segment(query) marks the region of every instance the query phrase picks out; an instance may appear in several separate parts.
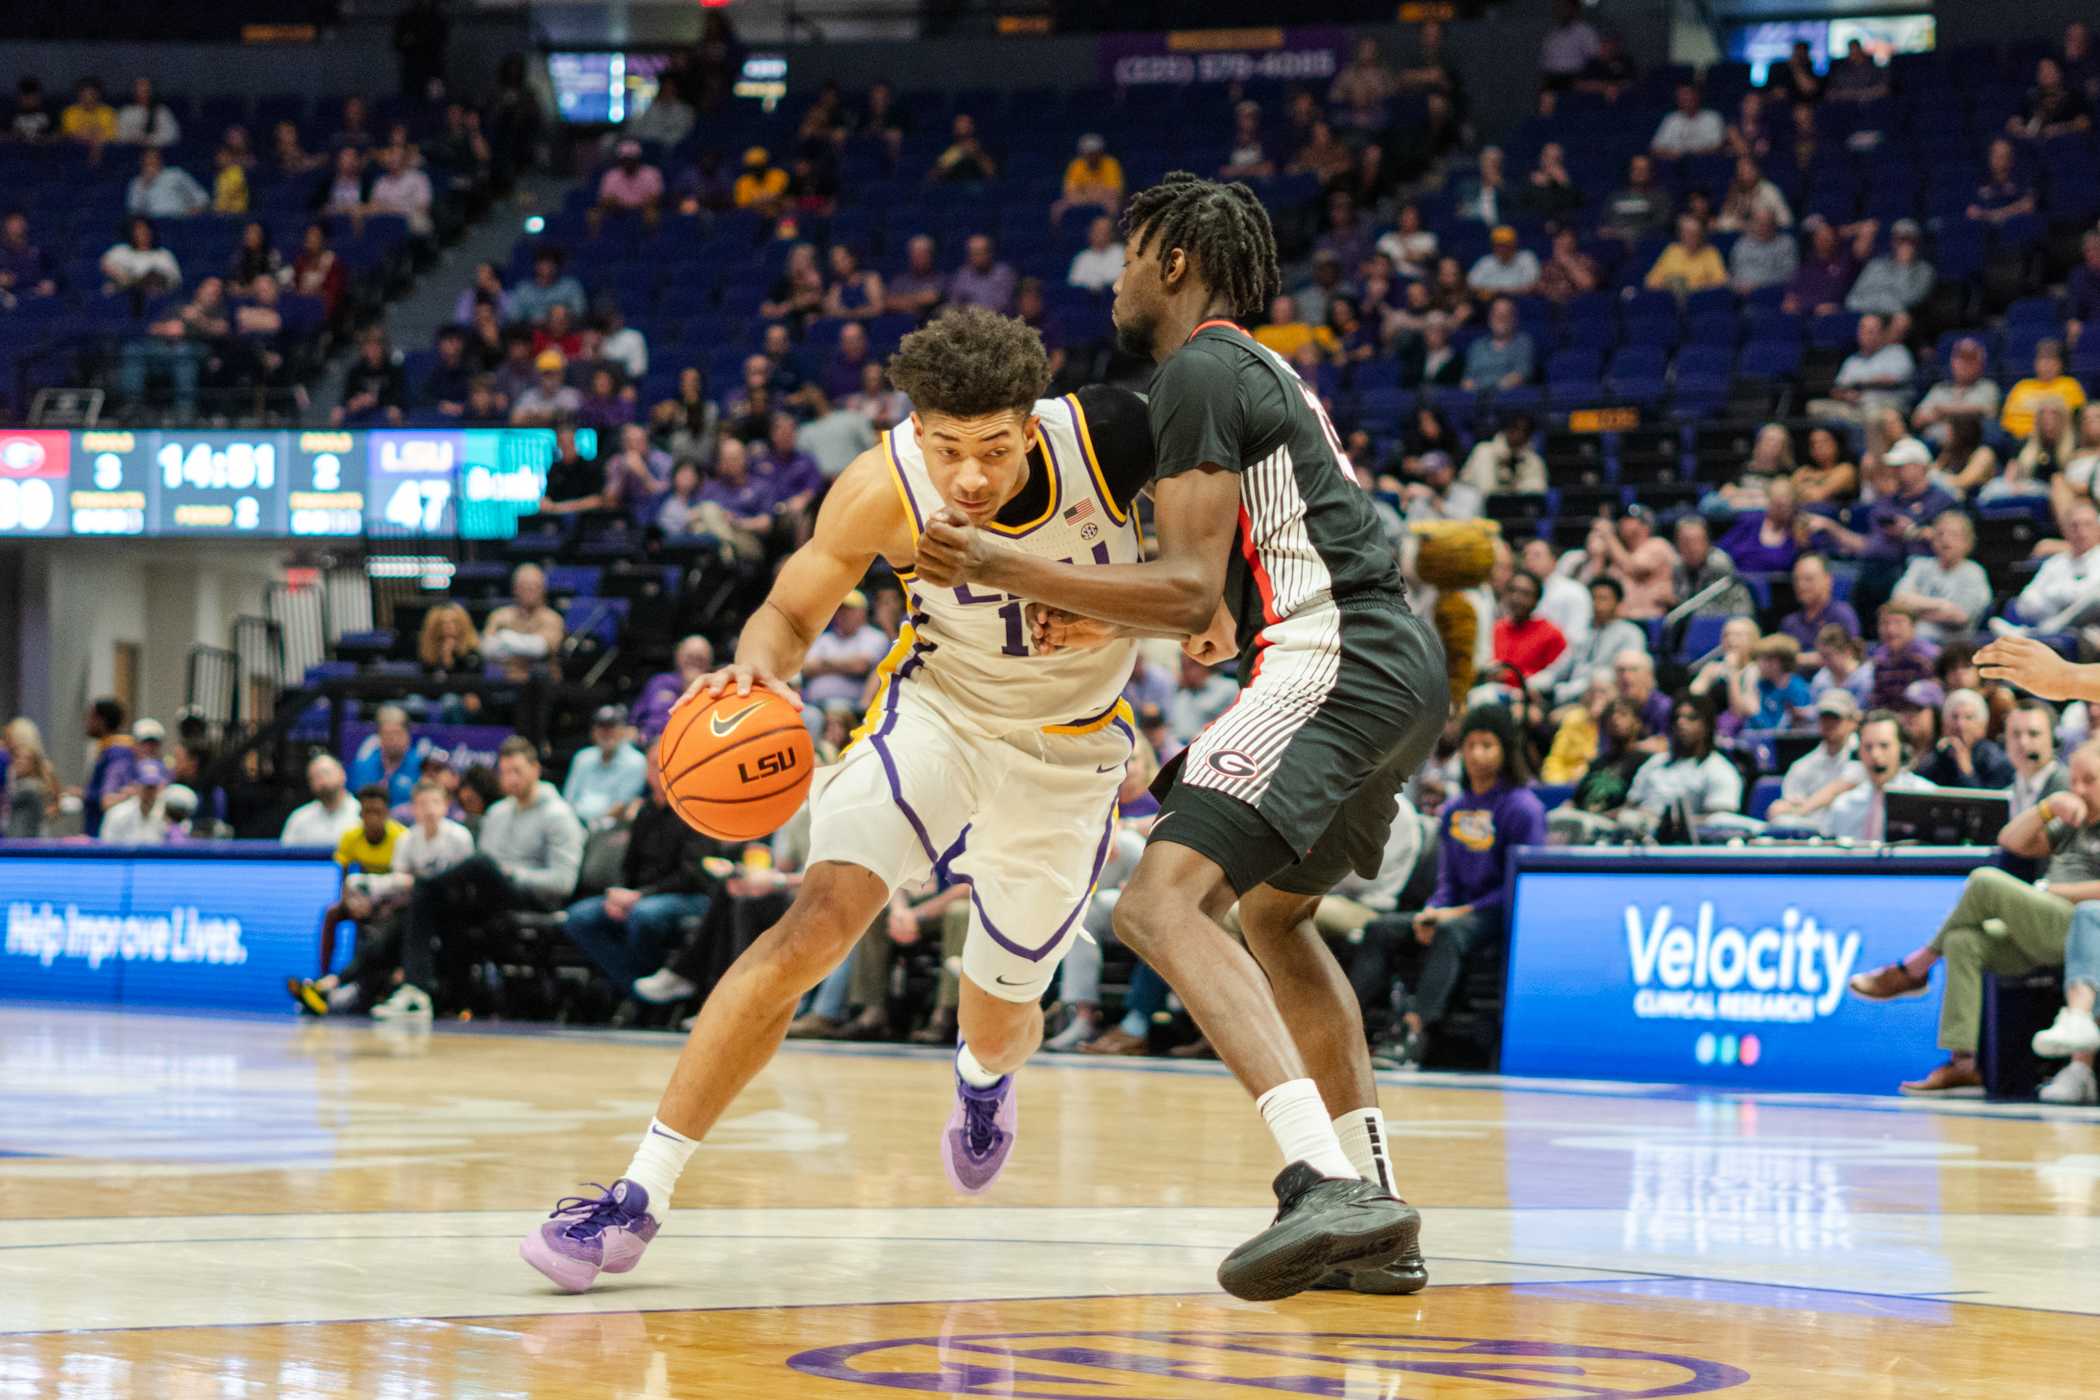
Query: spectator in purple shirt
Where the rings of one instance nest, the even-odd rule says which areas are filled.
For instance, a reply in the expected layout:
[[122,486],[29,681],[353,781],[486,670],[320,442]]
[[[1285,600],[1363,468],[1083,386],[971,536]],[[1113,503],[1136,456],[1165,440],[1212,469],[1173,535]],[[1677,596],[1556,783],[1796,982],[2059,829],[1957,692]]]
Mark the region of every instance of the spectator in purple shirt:
[[0,223],[0,307],[17,300],[55,295],[56,287],[48,256],[30,237],[27,216],[20,211],[9,211]]
[[734,452],[726,450],[733,439],[725,439],[718,454],[714,472],[700,491],[702,503],[720,507],[739,527],[761,531],[770,527],[774,498],[771,483],[750,470],[748,455],[740,442]]
[[798,421],[789,413],[777,412],[772,415],[767,441],[753,467],[753,475],[767,486],[771,493],[773,512],[780,516],[800,515],[811,507],[828,482],[813,456],[797,444]]
[[1810,518],[1809,528],[1816,534],[1832,539],[1845,554],[1868,560],[1894,562],[1930,552],[1929,526],[1942,512],[1961,509],[1958,500],[1930,480],[1934,460],[1931,450],[1916,438],[1904,438],[1894,443],[1883,456],[1884,463],[1897,469],[1897,489],[1870,506],[1866,533],[1855,533],[1820,517]]
[[871,355],[866,328],[859,321],[849,321],[841,327],[837,347],[825,363],[819,381],[826,397],[834,403],[842,401],[860,390],[865,365],[876,362]]
[[1838,625],[1850,636],[1860,636],[1860,624],[1856,613],[1847,603],[1834,599],[1831,570],[1827,558],[1819,553],[1804,553],[1796,559],[1791,573],[1798,609],[1781,620],[1780,630],[1801,645],[1803,665],[1813,668],[1822,664],[1816,649],[1818,634],[1824,626]]
[[1935,679],[1934,653],[1916,640],[1916,616],[1907,604],[1891,601],[1881,607],[1877,624],[1881,644],[1868,653],[1873,674],[1869,694],[1871,709],[1898,708],[1913,683]]
[[643,746],[647,749],[664,732],[673,706],[693,682],[713,668],[713,648],[704,636],[690,635],[679,642],[674,653],[674,669],[654,676],[646,683],[631,709],[631,717]]
[[2011,142],[2002,137],[1991,142],[1987,162],[1987,175],[1965,213],[1970,220],[1995,224],[2035,212],[2035,193],[2032,184],[2018,172],[2015,150]]
[[1781,476],[1767,486],[1765,510],[1740,516],[1719,542],[1720,549],[1734,562],[1738,572],[1751,574],[1788,572],[1799,556],[1806,526],[1797,509],[1797,495],[1791,478]]
[[965,265],[949,277],[945,297],[950,304],[980,306],[1002,315],[1012,314],[1018,275],[1011,265],[997,259],[995,246],[990,235],[976,234],[967,240]]
[[1428,907],[1410,916],[1375,920],[1367,926],[1351,967],[1351,979],[1369,1020],[1382,1020],[1393,1004],[1395,965],[1409,977],[1414,989],[1383,1053],[1399,1065],[1419,1063],[1430,1034],[1444,1016],[1470,950],[1504,936],[1510,852],[1516,847],[1545,844],[1548,829],[1543,806],[1530,789],[1511,712],[1496,704],[1469,709],[1460,725],[1460,755],[1465,782],[1439,811],[1438,874]]
[[1836,229],[1825,220],[1813,216],[1802,223],[1809,239],[1798,269],[1788,286],[1783,305],[1788,313],[1810,315],[1840,310],[1858,272],[1858,263],[1851,249],[1844,246]]

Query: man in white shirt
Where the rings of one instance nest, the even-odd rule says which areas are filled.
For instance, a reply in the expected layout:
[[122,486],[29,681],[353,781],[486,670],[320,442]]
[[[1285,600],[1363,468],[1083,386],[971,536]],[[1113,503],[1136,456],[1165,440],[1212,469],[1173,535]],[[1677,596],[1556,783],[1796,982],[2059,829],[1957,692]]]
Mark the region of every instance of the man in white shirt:
[[203,212],[210,204],[210,196],[196,180],[180,168],[167,166],[158,148],[148,147],[142,154],[138,173],[126,188],[126,210],[131,214],[150,218],[185,217]]
[[1886,406],[1902,412],[1907,408],[1909,386],[1916,368],[1913,356],[1903,344],[1890,338],[1886,321],[1877,314],[1862,315],[1857,328],[1856,350],[1842,362],[1829,398],[1810,401],[1810,415],[1859,423]]
[[1575,0],[1556,0],[1553,26],[1541,44],[1539,61],[1542,82],[1547,88],[1562,89],[1573,83],[1593,59],[1601,53],[1602,43],[1598,31],[1583,18],[1580,4]]
[[171,821],[163,803],[169,774],[162,762],[154,757],[138,760],[133,771],[135,791],[105,812],[99,836],[104,844],[136,846],[165,844]]
[[368,207],[374,214],[391,214],[403,216],[411,233],[420,238],[429,236],[434,231],[431,218],[432,188],[427,175],[410,164],[405,147],[389,146],[379,153],[382,174],[374,181],[368,196]]
[[313,800],[295,809],[286,822],[280,838],[282,845],[326,847],[332,854],[344,834],[361,823],[360,805],[347,793],[345,769],[332,755],[322,754],[314,757],[308,765],[307,776]]
[[2004,746],[2016,773],[2011,788],[2009,818],[2020,816],[2053,794],[2068,789],[2068,770],[2056,757],[2055,728],[2055,711],[2045,701],[2029,698],[2022,701],[2006,720]]
[[1897,584],[1891,601],[1903,601],[1917,614],[1917,637],[1938,647],[1972,632],[1990,605],[1993,596],[1990,582],[1982,566],[1969,557],[1975,545],[1975,527],[1969,516],[1960,510],[1947,510],[1930,525],[1931,554],[1912,560]]
[[[1537,535],[1523,543],[1521,553],[1522,565],[1544,581],[1544,592],[1536,614],[1556,624],[1572,648],[1579,646],[1592,630],[1592,606],[1590,589],[1562,569],[1560,560],[1550,540]],[[1640,649],[1646,650],[1644,635]]]
[[1858,733],[1858,752],[1865,780],[1842,794],[1829,805],[1825,830],[1831,837],[1878,843],[1886,839],[1885,793],[1927,790],[1931,785],[1906,768],[1901,722],[1893,712],[1877,709],[1866,716]]
[[2002,635],[2027,631],[2056,632],[2077,626],[2100,605],[2100,511],[2089,501],[2075,503],[2066,514],[2064,525],[2065,551],[2049,556],[2026,587],[2013,599],[2010,611],[2028,626],[2015,626],[1993,618],[1991,628]]
[[1789,825],[1805,826],[1828,833],[1829,809],[1837,799],[1866,780],[1866,771],[1858,759],[1859,703],[1849,691],[1835,687],[1825,692],[1814,705],[1822,743],[1789,767],[1783,779],[1781,797],[1768,808],[1767,819]]
[[132,102],[117,110],[114,140],[118,143],[163,148],[175,145],[180,141],[180,126],[170,108],[158,98],[151,80],[142,77],[134,81]]
[[1090,221],[1087,246],[1074,256],[1066,279],[1071,286],[1098,293],[1109,290],[1121,273],[1124,262],[1124,244],[1116,236],[1114,220],[1105,215]]
[[1983,374],[1988,362],[1981,340],[1965,336],[1954,345],[1949,356],[1950,377],[1933,385],[1920,402],[1912,418],[1912,426],[1936,447],[1946,443],[1951,418],[1968,417],[1990,425],[1998,419],[2001,397],[1998,385]]
[[1588,585],[1591,627],[1580,641],[1571,641],[1559,659],[1531,680],[1533,692],[1549,697],[1555,707],[1582,704],[1592,679],[1600,675],[1610,680],[1617,657],[1624,651],[1647,652],[1647,638],[1643,628],[1617,615],[1625,590],[1617,579],[1606,576],[1595,579]]
[[1468,286],[1476,296],[1529,295],[1536,289],[1540,274],[1540,266],[1536,255],[1520,246],[1519,236],[1513,226],[1501,225],[1492,230],[1490,251],[1475,261],[1467,275]]
[[859,707],[869,676],[892,647],[892,641],[869,622],[866,596],[858,589],[849,592],[836,612],[829,628],[811,643],[805,655],[803,670],[805,710],[814,714],[820,726],[823,707],[837,700]]
[[1698,87],[1692,83],[1681,83],[1676,90],[1676,109],[1664,117],[1651,140],[1651,154],[1661,159],[1713,153],[1723,146],[1726,134],[1725,125],[1718,112],[1703,108]]
[[1535,423],[1527,413],[1517,412],[1506,417],[1495,435],[1478,441],[1468,457],[1460,479],[1484,496],[1500,492],[1545,493],[1549,486],[1542,456],[1530,446]]
[[1456,479],[1456,469],[1449,452],[1430,451],[1416,460],[1415,474],[1418,478],[1403,486],[1402,495],[1407,521],[1411,524],[1480,519],[1484,510],[1484,499],[1475,488]]

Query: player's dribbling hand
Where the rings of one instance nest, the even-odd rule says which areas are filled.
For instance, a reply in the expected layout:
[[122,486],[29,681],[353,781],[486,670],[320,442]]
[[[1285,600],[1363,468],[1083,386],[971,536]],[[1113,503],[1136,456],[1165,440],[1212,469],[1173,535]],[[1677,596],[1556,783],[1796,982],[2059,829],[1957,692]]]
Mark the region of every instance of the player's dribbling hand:
[[711,702],[730,691],[739,696],[748,695],[755,686],[773,693],[786,700],[798,710],[804,707],[801,697],[786,683],[755,667],[733,664],[704,674],[696,679],[673,706],[672,714],[696,701]]
[[928,518],[920,537],[915,566],[916,577],[936,587],[951,588],[963,585],[984,562],[985,552],[977,528],[958,512],[949,507],[943,507]]
[[2012,683],[2043,699],[2060,700],[2070,699],[2075,683],[2076,666],[2043,643],[2029,637],[2004,637],[1993,641],[1976,653],[1975,659],[1982,679]]
[[1117,639],[1122,632],[1113,624],[1075,614],[1042,603],[1030,603],[1028,613],[1034,649],[1039,655],[1100,646]]

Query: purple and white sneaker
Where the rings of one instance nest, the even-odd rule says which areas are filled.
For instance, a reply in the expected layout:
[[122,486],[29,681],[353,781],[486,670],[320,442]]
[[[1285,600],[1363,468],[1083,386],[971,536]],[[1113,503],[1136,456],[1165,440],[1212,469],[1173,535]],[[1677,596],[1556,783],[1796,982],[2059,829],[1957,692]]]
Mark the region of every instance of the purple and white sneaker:
[[647,1244],[657,1235],[661,1221],[649,1212],[649,1195],[641,1185],[622,1177],[609,1190],[593,1182],[602,1194],[594,1198],[570,1197],[560,1200],[548,1219],[520,1242],[520,1256],[566,1293],[582,1293],[591,1287],[600,1272],[623,1273],[634,1268]]
[[1017,1133],[1018,1119],[1014,1078],[1010,1073],[988,1088],[975,1088],[956,1075],[957,1104],[942,1134],[943,1164],[951,1184],[963,1194],[978,1194],[989,1187],[1002,1169],[1010,1153]]

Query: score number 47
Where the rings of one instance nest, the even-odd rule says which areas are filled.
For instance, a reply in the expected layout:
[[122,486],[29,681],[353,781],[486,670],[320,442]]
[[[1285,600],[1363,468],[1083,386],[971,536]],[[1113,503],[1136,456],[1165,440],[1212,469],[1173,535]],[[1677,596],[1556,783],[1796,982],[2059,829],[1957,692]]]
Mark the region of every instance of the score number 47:
[[404,530],[436,534],[442,530],[445,511],[451,500],[453,482],[443,479],[427,479],[400,482],[386,499],[382,517],[389,524]]

